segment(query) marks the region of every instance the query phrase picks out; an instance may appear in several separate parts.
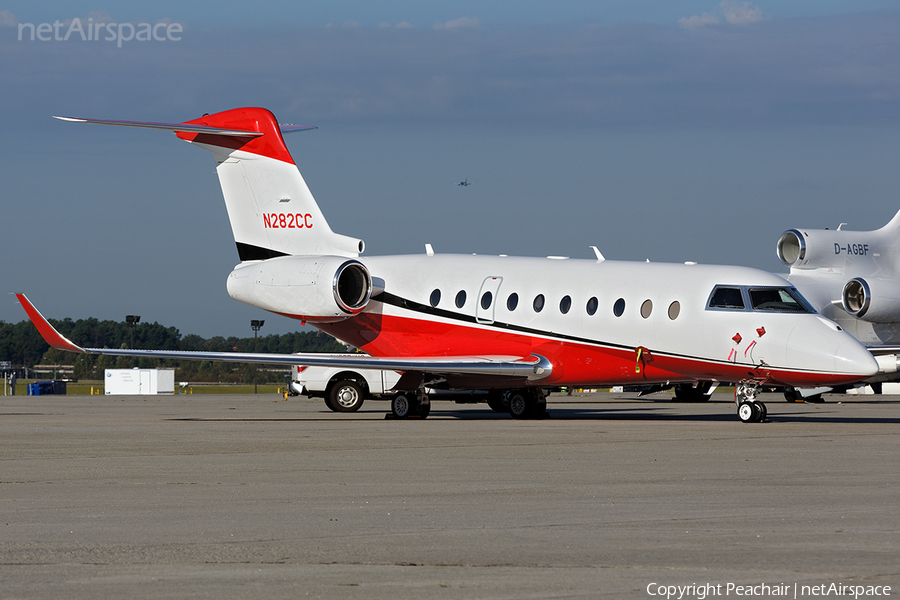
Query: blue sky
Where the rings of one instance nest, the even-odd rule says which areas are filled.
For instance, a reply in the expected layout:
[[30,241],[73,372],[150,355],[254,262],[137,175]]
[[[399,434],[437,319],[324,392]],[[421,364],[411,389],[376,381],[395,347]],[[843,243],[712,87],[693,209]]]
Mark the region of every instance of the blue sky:
[[[83,2],[0,3],[0,162],[2,222],[0,275],[7,292],[24,291],[50,317],[122,319],[126,313],[178,327],[183,333],[249,335],[249,319],[266,318],[264,333],[292,331],[297,323],[238,304],[226,295],[224,281],[237,259],[211,158],[167,133],[67,124],[49,118],[55,114],[120,119],[179,121],[242,105],[265,105],[283,121],[316,125],[318,131],[289,135],[288,146],[334,230],[367,240],[367,255],[421,252],[427,242],[441,252],[592,257],[589,245],[597,245],[608,258],[748,265],[779,272],[773,246],[781,232],[791,227],[879,228],[900,208],[900,7],[886,1],[678,2],[321,2],[254,4],[231,2],[103,4]],[[18,41],[18,26],[74,19],[121,23],[179,23],[184,29],[178,42]],[[0,303],[0,321],[17,322],[25,316],[12,297]]]
[[[3,3],[21,22],[51,22],[99,11],[105,11],[122,23],[168,18],[182,21],[196,28],[224,27],[275,28],[305,28],[331,25],[356,24],[366,27],[405,22],[415,27],[426,28],[462,17],[477,18],[484,27],[508,27],[608,25],[619,23],[638,23],[672,26],[682,18],[705,14],[721,15],[720,2],[704,0],[586,0],[568,1],[524,0],[483,0],[424,2],[420,0],[365,2],[359,0],[275,1],[253,3],[230,1],[213,2],[203,1],[186,3],[178,0],[147,2],[108,2],[104,3],[64,0],[44,0],[39,3],[23,0]],[[781,0],[750,4],[774,19],[814,17],[896,10],[895,0]]]

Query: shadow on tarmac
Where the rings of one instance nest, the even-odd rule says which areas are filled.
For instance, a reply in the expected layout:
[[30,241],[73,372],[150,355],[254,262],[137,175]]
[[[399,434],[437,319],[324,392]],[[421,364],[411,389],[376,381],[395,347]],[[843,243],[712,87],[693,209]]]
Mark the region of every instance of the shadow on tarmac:
[[[676,412],[684,404],[655,402],[651,405],[622,408],[595,406],[552,406],[548,407],[549,419],[558,420],[643,421],[704,422],[734,422],[738,420],[735,409],[727,403],[722,403],[722,412],[695,414],[687,414]],[[834,404],[813,404],[811,409],[781,413],[777,404],[769,403],[769,423],[829,423],[852,424],[900,424],[900,416],[881,418],[851,414],[822,414]],[[327,410],[301,417],[268,417],[200,418],[188,417],[167,419],[171,421],[196,422],[325,422],[346,421],[353,422],[372,421],[373,414],[389,415],[389,412],[375,409],[369,410],[364,409],[356,413],[337,414]],[[472,407],[446,410],[435,406],[427,420],[512,420],[508,414],[495,412],[485,407]],[[421,421],[421,419],[412,418],[405,421]]]

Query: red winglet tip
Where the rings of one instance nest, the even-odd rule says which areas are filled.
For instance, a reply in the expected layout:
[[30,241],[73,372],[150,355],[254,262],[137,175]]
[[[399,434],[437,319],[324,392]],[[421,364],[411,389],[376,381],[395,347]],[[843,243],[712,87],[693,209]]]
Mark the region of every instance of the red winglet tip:
[[185,122],[186,125],[201,125],[218,128],[260,132],[265,135],[243,139],[223,135],[176,132],[177,136],[186,141],[217,146],[234,150],[240,150],[292,164],[295,164],[284,142],[277,120],[271,110],[255,107],[244,107],[216,113]]
[[14,294],[45,341],[53,347],[61,350],[79,353],[85,353],[85,351],[60,334],[41,314],[27,298],[24,294]]

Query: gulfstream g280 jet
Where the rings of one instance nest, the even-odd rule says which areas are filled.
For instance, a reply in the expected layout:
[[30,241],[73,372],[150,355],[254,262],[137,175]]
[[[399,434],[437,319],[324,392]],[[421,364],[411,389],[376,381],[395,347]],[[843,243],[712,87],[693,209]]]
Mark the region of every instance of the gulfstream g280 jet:
[[765,418],[766,408],[754,398],[762,384],[805,387],[853,382],[873,375],[878,367],[870,352],[832,322],[820,316],[785,279],[755,269],[691,264],[637,263],[605,260],[598,250],[590,260],[437,254],[367,257],[362,240],[332,232],[284,144],[282,132],[301,128],[281,128],[272,113],[262,108],[239,108],[176,124],[68,119],[73,121],[167,129],[185,141],[213,153],[240,261],[227,278],[227,291],[234,299],[314,326],[365,351],[370,356],[277,355],[81,348],[55,332],[23,295],[19,299],[50,344],[65,350],[116,355],[378,368],[403,371],[391,408],[395,415],[427,414],[430,406],[425,387],[474,388],[504,393],[512,416],[525,417],[544,413],[547,390],[561,386],[713,382],[737,382],[738,415],[746,422]]

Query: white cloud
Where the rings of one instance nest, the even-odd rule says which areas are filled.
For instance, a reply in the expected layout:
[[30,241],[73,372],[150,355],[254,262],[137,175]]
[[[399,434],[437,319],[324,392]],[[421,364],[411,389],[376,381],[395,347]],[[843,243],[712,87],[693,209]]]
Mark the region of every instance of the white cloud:
[[[734,0],[722,0],[719,6],[719,10],[727,23],[731,25],[746,25],[760,22],[769,19],[760,8],[751,6],[750,2],[738,2]],[[705,13],[679,19],[678,23],[680,27],[693,30],[709,26],[717,26],[721,24],[720,18],[716,14]]]
[[681,18],[678,22],[679,26],[686,29],[696,29],[707,26],[714,26],[719,24],[720,22],[719,18],[708,13],[704,13],[701,15]]
[[482,27],[477,17],[461,17],[456,19],[448,21],[444,23],[437,23],[434,25],[434,29],[454,30],[461,29],[476,29]]
[[751,7],[749,2],[736,2],[732,0],[723,0],[720,5],[720,9],[729,24],[736,24],[740,25],[756,23],[768,19],[759,7]]
[[14,27],[18,25],[19,21],[13,13],[8,10],[0,10],[0,27]]
[[[116,21],[112,17],[107,11],[97,10],[93,10],[88,13],[88,19],[92,19],[97,23],[111,23]],[[168,19],[164,19],[163,22],[175,22]],[[87,19],[82,19],[82,21],[86,21]]]

